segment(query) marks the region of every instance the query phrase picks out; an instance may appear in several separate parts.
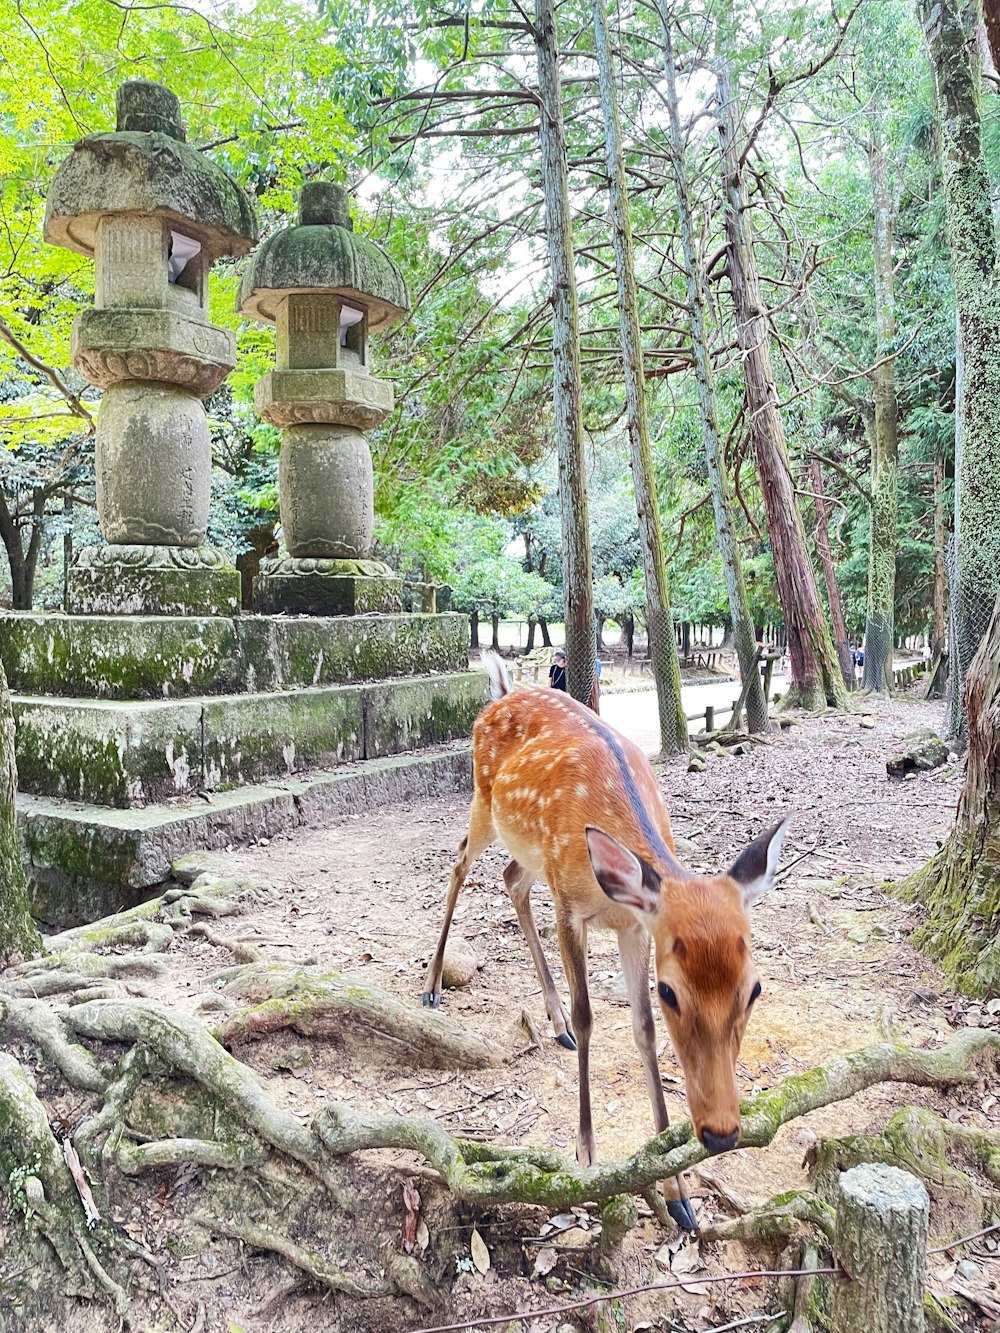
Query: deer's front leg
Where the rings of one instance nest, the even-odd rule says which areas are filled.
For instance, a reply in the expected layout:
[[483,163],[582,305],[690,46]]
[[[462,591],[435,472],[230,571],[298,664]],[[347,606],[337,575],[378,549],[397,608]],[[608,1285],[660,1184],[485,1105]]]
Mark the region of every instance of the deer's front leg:
[[579,1088],[579,1115],[577,1145],[577,1160],[584,1167],[591,1166],[596,1158],[596,1143],[593,1129],[589,1080],[589,1046],[593,1023],[589,998],[587,968],[587,927],[585,922],[575,920],[556,900],[557,936],[570,993],[572,1022],[577,1045]]
[[[643,1066],[657,1135],[669,1125],[656,1051],[655,1026],[649,991],[650,936],[637,922],[633,929],[618,931],[619,950],[631,1008],[634,1040]],[[661,1182],[668,1213],[680,1229],[696,1231],[698,1226],[694,1210],[686,1194],[683,1174]]]

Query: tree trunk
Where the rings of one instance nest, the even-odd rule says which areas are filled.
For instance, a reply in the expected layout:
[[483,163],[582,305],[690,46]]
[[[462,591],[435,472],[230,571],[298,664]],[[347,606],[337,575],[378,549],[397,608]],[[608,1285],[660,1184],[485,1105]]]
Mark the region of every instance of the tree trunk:
[[681,132],[670,20],[657,0],[657,11],[664,31],[664,63],[669,123],[669,147],[674,175],[691,327],[692,350],[716,528],[730,606],[734,640],[743,682],[749,687],[746,703],[748,731],[761,732],[768,730],[767,706],[756,664],[756,646],[750,614],[741,557],[734,530],[734,506],[718,421],[713,370],[706,329],[704,292],[695,237],[684,154],[685,142]]
[[673,644],[672,617],[656,482],[650,442],[630,210],[626,186],[620,117],[604,0],[593,0],[595,46],[603,117],[618,298],[620,330],[631,467],[638,520],[646,597],[647,640],[657,691],[661,753],[672,754],[687,749],[687,723],[681,699],[679,665]]
[[[988,623],[1000,583],[1000,456],[1000,302],[997,298],[997,246],[989,177],[983,154],[974,33],[979,8],[962,0],[918,0],[917,7],[927,40],[935,88],[935,120],[959,327],[959,354],[962,365],[961,386],[956,396],[956,481],[955,532],[956,563],[949,659],[952,697],[957,701],[970,696],[962,687]],[[950,719],[952,734],[962,740],[968,720],[956,705]]]
[[537,57],[541,167],[547,238],[553,293],[553,407],[558,469],[564,568],[564,593],[568,692],[580,702],[590,702],[596,681],[592,573],[582,423],[578,306],[559,67],[554,0],[535,0],[534,37]]
[[595,644],[597,649],[605,647],[603,637],[603,633],[606,617],[599,613],[595,613]]
[[499,614],[493,613],[491,617],[492,643],[492,649],[496,652],[500,652],[499,635]]
[[829,528],[821,466],[818,458],[812,456],[811,475],[816,523],[816,543],[824,573],[833,628],[835,645],[842,676],[848,689],[853,689],[855,683],[854,664],[846,630],[840,593],[836,578],[829,537]]
[[0,663],[0,968],[5,968],[18,956],[26,957],[36,953],[41,947],[40,936],[30,914],[28,892],[16,823],[15,802],[17,787],[17,775],[14,745],[14,724],[5,672]]
[[943,458],[936,458],[934,468],[934,581],[932,603],[932,618],[929,650],[930,658],[930,673],[925,694],[925,698],[940,698],[945,696],[948,672],[946,598],[947,594],[947,518],[944,493],[945,471]]
[[0,491],[0,537],[7,552],[12,588],[12,605],[15,610],[31,610],[33,602],[33,586],[44,526],[45,492],[36,489],[32,496],[32,518],[31,531],[26,550],[23,543],[21,528],[8,507],[5,496]]
[[[623,630],[626,643],[627,656],[631,661],[634,651],[635,619],[633,613],[628,613],[623,619]],[[669,648],[676,661],[676,651],[674,647],[672,631],[669,642]],[[662,742],[662,726],[661,728],[661,744]]]
[[755,449],[761,490],[767,515],[769,539],[788,642],[792,682],[789,699],[804,708],[848,707],[847,692],[824,614],[808,549],[802,517],[797,504],[777,400],[767,320],[754,256],[746,188],[736,138],[736,120],[727,63],[718,74],[718,96],[725,179],[727,256],[750,420],[750,435]]
[[966,675],[965,711],[969,727],[967,768],[955,828],[937,856],[903,884],[902,893],[924,905],[928,917],[915,939],[942,961],[960,989],[969,993],[1000,992],[1000,601],[998,597],[987,633]]
[[539,617],[538,623],[539,629],[541,635],[542,645],[547,648],[552,647],[550,633],[547,621],[544,617]]
[[534,643],[538,622],[536,617],[528,616],[526,648],[526,652],[530,653],[534,647]]
[[479,620],[478,611],[473,610],[470,615],[470,647],[476,651],[480,651],[479,634]]
[[893,351],[896,335],[893,265],[894,212],[885,139],[880,125],[874,121],[868,153],[873,200],[874,228],[874,281],[876,324],[876,367],[872,374],[874,401],[874,422],[871,438],[871,467],[870,478],[871,510],[863,688],[876,692],[892,692],[895,577],[897,541],[898,473],[897,404]]

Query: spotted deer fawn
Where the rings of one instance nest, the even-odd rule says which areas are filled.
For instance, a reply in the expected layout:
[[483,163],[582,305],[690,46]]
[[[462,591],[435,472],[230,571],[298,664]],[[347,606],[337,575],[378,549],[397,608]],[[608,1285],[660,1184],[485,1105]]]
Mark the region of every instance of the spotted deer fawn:
[[[669,815],[649,762],[639,748],[565,693],[531,686],[513,691],[500,658],[484,654],[493,700],[483,708],[473,728],[474,792],[467,835],[461,842],[448,889],[444,924],[426,979],[423,1003],[439,1006],[445,945],[459,894],[472,863],[498,838],[512,856],[502,876],[533,960],[558,1042],[579,1054],[578,1161],[588,1167],[596,1157],[589,1084],[589,1049],[592,1025],[587,972],[587,940],[590,927],[615,930],[632,1013],[633,1036],[641,1058],[657,1134],[669,1124],[657,1061],[649,982],[650,940],[655,943],[655,971],[659,1003],[684,1074],[687,1100],[698,1139],[711,1154],[732,1150],[742,1133],[735,1064],[749,1014],[762,989],[752,960],[748,911],[772,886],[788,818],[750,843],[726,873],[706,876],[687,872],[675,858]],[[554,903],[558,941],[572,1006],[567,1018],[543,953],[529,902],[534,879],[548,883]],[[679,1226],[696,1229],[694,1213],[677,1182],[665,1182],[668,1209]]]

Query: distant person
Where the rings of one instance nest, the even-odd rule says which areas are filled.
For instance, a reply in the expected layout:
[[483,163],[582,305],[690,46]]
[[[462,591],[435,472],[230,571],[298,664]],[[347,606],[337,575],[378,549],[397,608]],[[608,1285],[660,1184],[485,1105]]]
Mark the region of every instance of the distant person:
[[549,672],[549,683],[551,688],[567,691],[566,656],[565,651],[557,650],[554,656],[554,660]]

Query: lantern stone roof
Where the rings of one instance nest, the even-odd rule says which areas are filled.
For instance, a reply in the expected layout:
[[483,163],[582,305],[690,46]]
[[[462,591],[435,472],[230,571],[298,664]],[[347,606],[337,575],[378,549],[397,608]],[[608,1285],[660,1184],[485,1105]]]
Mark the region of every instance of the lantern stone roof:
[[245,191],[208,157],[186,143],[177,96],[161,85],[138,79],[124,84],[117,90],[117,127],[114,132],[91,135],[77,142],[56,173],[48,194],[44,231],[45,240],[90,256],[95,250],[97,223],[107,214],[161,215],[195,236],[214,257],[246,254],[257,240],[258,230],[253,207]]
[[408,292],[399,267],[372,242],[354,233],[346,190],[330,182],[309,182],[301,190],[298,223],[271,235],[255,252],[244,271],[236,307],[249,316],[267,322],[275,322],[278,304],[291,293],[325,293],[350,299],[367,308],[369,330],[386,328],[409,308]]

